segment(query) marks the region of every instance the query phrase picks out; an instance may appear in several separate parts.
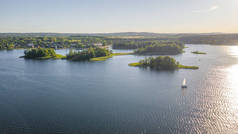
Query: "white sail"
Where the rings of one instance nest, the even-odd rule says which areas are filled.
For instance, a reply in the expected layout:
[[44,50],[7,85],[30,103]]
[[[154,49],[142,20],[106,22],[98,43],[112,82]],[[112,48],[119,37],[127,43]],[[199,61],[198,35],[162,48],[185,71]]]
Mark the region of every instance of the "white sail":
[[182,85],[185,86],[186,86],[186,79],[184,78]]

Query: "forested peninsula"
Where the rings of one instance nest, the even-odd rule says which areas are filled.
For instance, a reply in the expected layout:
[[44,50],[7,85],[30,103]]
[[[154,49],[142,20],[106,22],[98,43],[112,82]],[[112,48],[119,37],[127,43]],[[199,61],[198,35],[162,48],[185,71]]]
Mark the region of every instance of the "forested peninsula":
[[136,54],[141,55],[174,55],[182,53],[183,51],[184,46],[183,45],[173,44],[155,44],[147,46],[140,48],[139,48],[133,52]]

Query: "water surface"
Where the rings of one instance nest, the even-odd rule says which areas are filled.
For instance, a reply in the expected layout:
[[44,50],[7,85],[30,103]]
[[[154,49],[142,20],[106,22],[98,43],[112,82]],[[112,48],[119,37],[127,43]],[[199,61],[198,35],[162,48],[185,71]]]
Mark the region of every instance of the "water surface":
[[[174,56],[181,64],[199,66],[200,70],[187,70],[183,69],[175,71],[169,71],[157,72],[128,66],[128,63],[136,62],[145,57],[141,56],[135,56],[131,55],[114,57],[106,61],[94,62],[72,62],[64,60],[50,60],[44,61],[26,60],[17,57],[23,55],[23,50],[4,51],[0,51],[0,133],[21,134],[50,134],[55,133],[78,134],[147,134],[170,133],[237,133],[238,125],[238,47],[236,46],[187,45],[186,52],[180,55]],[[187,78],[188,89],[180,89],[183,78]],[[207,52],[207,55],[196,55],[189,52],[197,50]],[[58,53],[65,54],[68,50],[58,50]]]

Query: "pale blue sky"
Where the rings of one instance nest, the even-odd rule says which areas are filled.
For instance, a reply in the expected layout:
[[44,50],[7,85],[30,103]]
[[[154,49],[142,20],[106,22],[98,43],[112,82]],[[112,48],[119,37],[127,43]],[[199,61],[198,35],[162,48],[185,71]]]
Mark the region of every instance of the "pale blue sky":
[[87,33],[121,32],[145,32],[168,33],[186,33],[191,32],[195,33],[216,32],[238,32],[238,0],[0,0],[0,32],[52,32]]

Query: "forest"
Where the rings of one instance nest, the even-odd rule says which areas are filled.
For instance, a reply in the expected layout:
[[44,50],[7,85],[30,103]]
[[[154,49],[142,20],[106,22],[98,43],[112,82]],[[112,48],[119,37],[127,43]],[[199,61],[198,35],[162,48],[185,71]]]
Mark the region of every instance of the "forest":
[[77,61],[90,60],[92,58],[100,57],[109,56],[111,53],[112,52],[107,49],[103,48],[95,47],[97,48],[95,48],[90,47],[90,48],[82,50],[83,51],[75,51],[71,49],[69,53],[69,54],[66,55],[66,59],[68,60]]
[[139,63],[142,65],[140,66],[147,67],[147,66],[153,69],[160,70],[173,70],[177,68],[179,64],[174,58],[167,56],[158,56],[160,57],[152,58],[154,57],[147,58],[143,60],[142,59]]
[[181,45],[184,45],[180,42],[171,40],[161,40],[150,38],[146,38],[148,39],[112,39],[109,41],[113,43],[113,44],[112,48],[117,49],[135,49],[140,48],[151,45],[158,44],[175,44],[183,46]]
[[156,43],[155,44],[144,46],[146,47],[139,48],[133,52],[136,54],[141,55],[174,55],[182,53],[183,51],[184,46],[183,45],[179,45],[174,43],[170,44],[166,44]]
[[169,56],[160,56],[156,57],[152,57],[146,58],[143,60],[138,61],[140,62],[134,63],[130,63],[129,66],[135,66],[147,68],[148,66],[150,69],[159,70],[173,70],[181,68],[186,69],[197,69],[200,67],[194,66],[188,66],[182,65],[173,58]]
[[33,49],[29,49],[24,51],[24,55],[23,57],[27,59],[38,59],[43,58],[41,59],[46,58],[53,58],[57,57],[57,55],[54,49],[50,48],[31,48]]
[[103,46],[112,45],[112,48],[117,49],[132,49],[143,48],[146,46],[157,44],[175,44],[180,45],[187,44],[200,44],[223,45],[238,45],[238,34],[218,34],[220,33],[215,34],[211,33],[212,34],[168,34],[146,33],[133,33],[125,33],[91,34],[73,34],[67,33],[69,34],[51,33],[0,33],[0,50],[5,50],[33,48],[39,48],[37,47],[46,48],[53,48],[57,49],[70,48],[81,49],[93,47],[98,46]]

